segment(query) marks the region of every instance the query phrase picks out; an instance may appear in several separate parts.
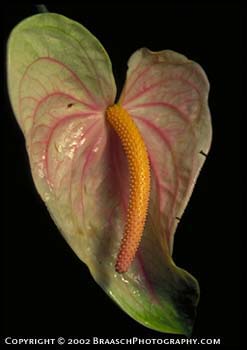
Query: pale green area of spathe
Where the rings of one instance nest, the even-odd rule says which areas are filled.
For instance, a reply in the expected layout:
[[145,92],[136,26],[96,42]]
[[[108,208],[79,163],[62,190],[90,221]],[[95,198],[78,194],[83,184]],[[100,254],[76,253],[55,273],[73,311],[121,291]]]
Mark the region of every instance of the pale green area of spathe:
[[[33,101],[28,101],[22,111],[19,110],[19,104],[20,88],[25,89],[24,93],[27,97],[30,88],[30,95],[34,89],[39,90],[39,98],[46,94],[45,88],[50,89],[64,90],[69,93],[72,92],[74,96],[80,99],[88,99],[88,94],[83,87],[92,92],[95,97],[95,101],[102,109],[110,103],[114,101],[116,93],[116,89],[110,60],[105,50],[98,40],[85,28],[76,22],[60,15],[49,13],[37,15],[26,19],[16,26],[11,33],[8,42],[8,53],[7,57],[8,75],[8,84],[11,101],[17,120],[22,126],[24,122],[25,116],[29,114],[31,107],[27,106]],[[56,86],[52,86],[52,75],[56,73],[55,62],[50,62],[51,69],[46,61],[42,67],[35,66],[35,71],[32,71],[32,64],[41,57],[55,59],[61,62],[68,67],[71,71],[76,73],[82,84],[78,80],[68,81],[64,81],[65,87],[57,82]],[[32,83],[25,84],[25,77],[29,68],[34,75]],[[37,81],[41,75],[44,86],[39,86]],[[66,77],[61,67],[59,67],[61,79]]]
[[[110,59],[99,41],[81,25],[61,15],[46,13],[28,18],[15,27],[10,36],[8,43],[8,87],[12,105],[18,122],[25,136],[33,178],[37,189],[57,226],[68,243],[78,256],[88,267],[94,279],[119,306],[133,318],[142,324],[157,331],[190,335],[192,330],[199,294],[198,283],[189,273],[175,266],[171,256],[172,241],[167,242],[168,232],[172,238],[176,228],[175,213],[181,216],[189,199],[204,158],[198,155],[202,145],[205,152],[209,150],[211,139],[210,115],[207,106],[208,86],[203,72],[199,69],[194,75],[195,65],[183,56],[170,51],[155,53],[142,49],[136,52],[130,59],[126,86],[135,80],[134,74],[156,61],[157,70],[154,74],[162,75],[172,67],[188,77],[192,76],[200,91],[200,96],[192,107],[194,120],[189,127],[173,112],[164,108],[154,118],[160,130],[176,123],[176,131],[182,126],[185,137],[174,146],[172,158],[167,159],[167,151],[152,132],[148,132],[140,125],[146,143],[158,164],[165,167],[171,179],[175,179],[181,182],[177,196],[167,196],[163,206],[159,208],[159,197],[153,176],[148,218],[138,255],[127,273],[120,275],[115,272],[114,265],[124,225],[124,213],[121,204],[128,185],[128,172],[119,145],[113,149],[110,144],[111,136],[105,122],[104,113],[106,107],[114,103],[116,91]],[[117,183],[118,174],[112,170],[113,154],[117,156],[117,167],[121,176],[121,183]],[[90,165],[84,175],[85,163],[90,157]],[[169,91],[175,91],[177,87],[175,78],[174,82]],[[175,178],[179,175],[176,168],[182,173],[185,180]],[[122,97],[123,103],[128,97],[123,91]],[[135,114],[139,111],[130,106]],[[46,146],[48,138],[50,142],[47,150]]]

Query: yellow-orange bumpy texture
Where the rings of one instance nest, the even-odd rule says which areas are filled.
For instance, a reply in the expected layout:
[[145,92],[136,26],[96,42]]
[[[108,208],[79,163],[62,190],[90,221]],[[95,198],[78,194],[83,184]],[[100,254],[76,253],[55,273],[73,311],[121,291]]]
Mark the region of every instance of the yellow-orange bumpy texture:
[[125,224],[125,228],[115,267],[117,272],[122,273],[127,271],[134,258],[141,240],[147,214],[150,191],[150,170],[148,156],[144,141],[130,114],[119,105],[115,103],[115,105],[108,107],[106,111],[106,118],[113,128],[119,137],[125,154],[127,158],[128,164],[130,182],[128,207],[127,212],[127,219]]

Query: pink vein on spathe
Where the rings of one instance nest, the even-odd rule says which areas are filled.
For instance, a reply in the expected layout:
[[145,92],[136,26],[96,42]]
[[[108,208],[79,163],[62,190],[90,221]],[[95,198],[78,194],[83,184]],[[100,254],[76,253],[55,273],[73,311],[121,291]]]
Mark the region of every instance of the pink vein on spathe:
[[[72,170],[73,166],[76,153],[80,147],[80,142],[94,125],[99,121],[97,119],[88,129],[87,131],[81,134],[79,140],[77,141],[77,145],[74,145],[72,149],[73,149],[73,156],[71,168]],[[47,157],[47,161],[48,161],[48,154],[49,145],[51,141],[52,140],[48,140],[49,144],[47,142],[47,154],[46,152]],[[67,117],[66,120],[64,118],[64,122],[70,121],[70,120],[74,118]],[[63,178],[62,178],[57,186],[57,188],[59,188],[61,181],[62,183]],[[54,173],[57,173],[57,169],[58,171],[57,167],[54,171]],[[58,127],[62,126],[63,125],[59,124]],[[84,116],[83,119],[86,117],[88,116]],[[77,118],[77,117],[75,114],[74,116]],[[47,167],[48,167],[48,163],[47,162]],[[70,187],[71,190],[71,185]],[[62,160],[61,162],[63,162]],[[69,183],[71,184],[71,182]]]
[[[57,94],[61,93],[62,94],[67,95],[69,98],[69,94],[65,94],[64,92],[59,90],[55,91],[53,90],[50,92],[46,91],[46,88],[42,86],[42,85],[41,81],[33,77],[28,76],[28,73],[31,67],[39,62],[39,61],[46,60],[55,64],[59,65],[63,68],[68,71],[71,76],[79,83],[81,87],[86,93],[89,98],[93,103],[93,104],[85,102],[84,100],[75,98],[73,95],[70,95],[70,98],[74,99],[74,100],[79,102],[89,108],[93,111],[100,111],[102,106],[98,106],[98,104],[94,97],[88,89],[82,82],[80,78],[68,67],[66,65],[59,61],[54,58],[48,57],[40,57],[27,66],[19,83],[19,107],[18,107],[20,115],[23,113],[21,112],[22,108],[21,106],[23,100],[28,98],[30,99],[37,100],[32,96],[25,96],[21,95],[22,93],[22,85],[24,81],[25,78],[32,79],[36,79],[41,85],[43,89],[48,94],[43,98],[47,98],[48,95]],[[20,118],[20,122],[23,127],[23,122]],[[42,99],[35,102],[40,103]]]
[[[141,71],[139,75],[138,73],[137,76],[135,78],[128,87],[124,87],[123,94],[124,97],[128,95],[139,79],[148,72],[152,68],[154,64],[152,64]],[[140,61],[139,63],[132,73],[132,74],[137,71],[142,62]]]
[[[200,92],[197,86],[190,81],[190,80],[186,79],[182,76],[181,75],[172,77],[167,77],[158,81],[155,82],[151,85],[144,89],[143,89],[133,96],[131,96],[128,100],[127,96],[134,87],[139,79],[143,78],[144,81],[144,77],[150,70],[154,65],[158,65],[161,63],[157,62],[155,62],[149,66],[144,68],[126,90],[123,95],[124,99],[123,104],[127,106],[129,103],[145,94],[150,91],[156,87],[161,86],[164,82],[163,86],[170,81],[180,81],[187,85],[189,85],[192,89],[196,91],[199,96],[200,96]],[[141,63],[139,63],[135,70],[137,70],[140,64]]]
[[27,74],[29,69],[38,62],[42,61],[46,61],[54,63],[66,69],[71,75],[79,84],[81,87],[86,93],[92,102],[97,106],[97,102],[94,97],[91,93],[90,91],[85,85],[74,71],[70,69],[67,65],[56,59],[51,57],[47,57],[43,56],[45,57],[40,57],[35,60],[28,65],[25,70],[19,84],[19,91],[21,91],[21,88],[22,82]]
[[53,186],[53,183],[51,179],[49,174],[48,157],[48,151],[49,145],[51,141],[53,135],[56,129],[64,123],[71,119],[80,118],[83,116],[83,117],[87,117],[91,115],[91,113],[83,113],[85,114],[79,113],[78,113],[71,115],[63,117],[65,118],[60,119],[52,125],[49,129],[48,136],[47,140],[43,141],[45,142],[45,155],[44,153],[45,159],[45,166],[46,174],[45,176],[50,185]]
[[[84,210],[83,195],[83,185],[82,187],[83,182],[83,178],[85,175],[85,173],[88,168],[90,164],[91,163],[89,163],[93,155],[92,155],[94,147],[99,141],[99,135],[101,134],[101,130],[100,129],[95,138],[95,140],[92,145],[91,144],[89,148],[88,146],[87,152],[85,149],[86,154],[86,156],[85,154],[86,159],[83,165],[80,178],[80,188],[81,188],[80,192],[81,196],[81,200],[82,210]],[[98,121],[97,121],[91,125],[88,131],[95,129],[96,124],[98,124]],[[71,188],[72,181],[72,177],[71,179],[70,188]],[[71,199],[71,203],[72,205],[72,201]],[[70,192],[71,194],[71,189]]]
[[173,110],[179,114],[180,114],[181,118],[188,122],[190,121],[187,114],[181,111],[181,109],[180,109],[173,104],[172,104],[165,102],[146,102],[148,103],[143,103],[134,105],[131,109],[132,110],[139,108],[145,108],[162,107],[166,107]]
[[[20,93],[22,90],[22,83],[27,76],[31,80],[36,80],[41,86],[45,93],[46,91],[46,96],[42,97],[41,99],[37,99],[32,96],[23,96],[19,95],[19,108],[21,111],[21,104],[24,99],[31,99],[35,101],[36,105],[33,111],[32,115],[25,117],[28,118],[33,118],[33,124],[38,112],[41,105],[43,105],[49,98],[57,96],[61,96],[66,97],[70,99],[75,102],[82,104],[90,108],[91,112],[78,113],[73,115],[65,115],[51,127],[49,133],[45,151],[46,171],[47,181],[51,182],[50,175],[49,177],[48,158],[47,153],[49,144],[55,129],[69,119],[79,117],[86,117],[92,114],[92,112],[100,111],[95,100],[91,93],[86,87],[75,73],[68,67],[66,65],[55,59],[50,57],[41,57],[34,61],[26,68],[19,85]],[[35,78],[28,75],[30,68],[38,62],[43,60],[47,60],[48,62],[52,62],[65,68],[69,73],[81,86],[81,88],[85,90],[88,96],[94,104],[94,105],[86,103],[85,101],[81,100],[72,95],[58,90],[58,91],[53,90],[49,93],[39,80]],[[31,135],[35,131],[34,123],[31,129]]]

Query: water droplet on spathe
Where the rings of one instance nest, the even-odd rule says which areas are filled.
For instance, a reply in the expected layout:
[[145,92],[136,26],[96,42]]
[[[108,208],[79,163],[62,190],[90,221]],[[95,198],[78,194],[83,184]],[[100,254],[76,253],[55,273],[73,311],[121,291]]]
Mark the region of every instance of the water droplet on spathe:
[[50,193],[46,192],[45,192],[44,196],[44,200],[45,202],[49,201],[50,197]]

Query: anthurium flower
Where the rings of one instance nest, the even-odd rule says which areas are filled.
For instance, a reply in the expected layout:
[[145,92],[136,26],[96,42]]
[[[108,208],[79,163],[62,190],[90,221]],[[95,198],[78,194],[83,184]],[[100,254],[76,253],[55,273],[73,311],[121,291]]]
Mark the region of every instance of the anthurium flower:
[[94,279],[117,304],[133,318],[145,326],[162,332],[191,334],[199,295],[198,283],[189,273],[176,266],[172,259],[173,239],[176,227],[189,199],[211,143],[211,124],[207,101],[209,85],[202,67],[180,54],[169,50],[153,52],[145,48],[137,50],[129,59],[126,81],[119,101],[115,103],[116,89],[110,59],[99,41],[83,26],[59,14],[47,13],[27,18],[12,31],[8,43],[8,88],[14,112],[25,137],[33,179],[39,193],[57,226],[68,243],[81,260],[87,265]]

